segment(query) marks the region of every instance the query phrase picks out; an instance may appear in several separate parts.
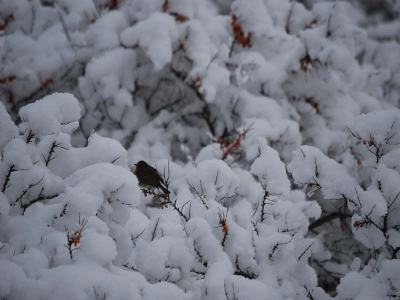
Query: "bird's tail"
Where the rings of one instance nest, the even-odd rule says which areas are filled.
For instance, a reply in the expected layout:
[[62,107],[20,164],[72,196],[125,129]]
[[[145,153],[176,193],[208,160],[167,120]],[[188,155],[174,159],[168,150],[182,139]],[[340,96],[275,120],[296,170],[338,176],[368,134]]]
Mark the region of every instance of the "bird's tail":
[[164,193],[165,194],[170,194],[170,191],[169,191],[164,187],[160,184],[159,187]]

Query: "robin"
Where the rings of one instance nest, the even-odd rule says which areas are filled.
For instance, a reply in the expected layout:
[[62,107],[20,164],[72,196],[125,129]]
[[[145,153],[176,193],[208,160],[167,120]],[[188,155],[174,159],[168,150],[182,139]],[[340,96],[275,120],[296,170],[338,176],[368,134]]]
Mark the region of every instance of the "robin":
[[138,179],[139,183],[140,186],[146,189],[151,189],[158,188],[162,190],[165,194],[170,194],[170,192],[164,187],[165,183],[161,176],[159,174],[157,170],[149,165],[144,161],[139,161],[136,165],[135,163],[136,169],[135,167],[134,173]]

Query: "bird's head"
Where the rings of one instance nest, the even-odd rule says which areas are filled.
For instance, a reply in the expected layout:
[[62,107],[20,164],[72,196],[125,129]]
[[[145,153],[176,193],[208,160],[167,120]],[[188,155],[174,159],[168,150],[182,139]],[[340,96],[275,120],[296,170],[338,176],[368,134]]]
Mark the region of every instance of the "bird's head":
[[148,164],[144,161],[142,160],[138,162],[136,162],[138,163],[134,165],[136,166],[134,172],[135,174],[137,174],[135,173],[141,169],[145,168]]

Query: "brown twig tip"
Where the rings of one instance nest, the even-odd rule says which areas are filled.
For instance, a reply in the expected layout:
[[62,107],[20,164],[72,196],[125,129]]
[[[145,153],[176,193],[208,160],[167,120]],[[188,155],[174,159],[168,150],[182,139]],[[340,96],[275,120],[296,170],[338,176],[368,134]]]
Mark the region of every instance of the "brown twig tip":
[[222,242],[222,247],[224,247],[226,242],[229,231],[229,228],[227,223],[228,207],[226,211],[226,212],[219,210],[218,214],[219,220],[219,226],[214,227],[217,228],[218,228],[222,227],[222,231],[224,234]]
[[252,41],[251,43],[252,38],[252,34],[251,32],[246,36],[245,37],[244,32],[240,24],[237,23],[238,19],[236,14],[233,13],[231,16],[231,23],[232,31],[238,43],[242,45],[242,47],[247,48],[245,47],[251,48],[252,46]]

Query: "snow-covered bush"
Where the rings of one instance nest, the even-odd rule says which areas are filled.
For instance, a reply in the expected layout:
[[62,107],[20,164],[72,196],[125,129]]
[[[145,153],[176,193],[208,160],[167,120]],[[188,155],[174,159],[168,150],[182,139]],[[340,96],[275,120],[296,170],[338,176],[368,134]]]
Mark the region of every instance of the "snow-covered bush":
[[[305,238],[310,218],[318,218],[321,212],[317,203],[305,201],[305,195],[299,191],[291,191],[285,168],[276,151],[269,147],[263,137],[257,140],[259,155],[249,171],[230,167],[221,160],[204,160],[196,166],[188,164],[185,168],[162,160],[160,165],[169,175],[170,189],[178,199],[160,203],[163,209],[147,208],[136,178],[128,168],[127,153],[118,142],[92,133],[85,148],[74,148],[71,144],[71,133],[79,127],[80,112],[78,101],[70,94],[55,93],[20,109],[21,124],[17,128],[1,104],[1,132],[5,132],[1,146],[2,189],[1,194],[1,233],[0,272],[2,276],[0,296],[12,299],[92,299],[100,297],[146,299],[187,299],[202,299],[233,298],[242,295],[255,299],[267,293],[271,299],[281,299],[307,293],[308,289],[315,290],[317,282],[315,273],[306,262],[318,245],[318,240]],[[250,172],[260,179],[258,184]]]
[[[354,259],[350,266],[334,266],[329,259],[332,254],[328,252],[317,257],[322,268],[326,268],[330,272],[335,273],[335,269],[346,274],[341,280],[338,290],[339,296],[345,298],[381,299],[398,294],[398,278],[399,274],[396,270],[398,254],[400,250],[399,237],[400,199],[400,176],[399,172],[400,162],[398,155],[400,147],[400,138],[398,134],[400,127],[400,109],[390,109],[359,116],[349,123],[348,128],[354,139],[346,160],[347,164],[351,164],[351,170],[359,170],[350,175],[346,168],[334,160],[327,157],[316,148],[308,146],[303,146],[296,150],[294,157],[288,168],[297,184],[310,194],[321,191],[325,202],[330,202],[334,204],[323,205],[324,211],[330,213],[318,221],[310,229],[320,226],[325,222],[340,218],[340,225],[337,232],[323,238],[325,246],[334,253],[338,250],[342,265],[347,259]],[[360,258],[366,256],[363,263],[368,263],[358,275],[361,262]],[[350,228],[346,228],[345,218],[351,218]],[[346,281],[352,282],[356,281],[359,287],[354,290],[354,285]],[[344,251],[353,248],[360,250],[357,256],[355,251]],[[349,237],[353,235],[360,245]]]
[[[0,223],[0,296],[7,299],[157,299],[169,297],[174,299],[328,299],[336,294],[339,299],[390,299],[399,296],[397,263],[400,255],[399,216],[400,149],[399,130],[400,81],[398,1],[385,1],[386,6],[373,15],[360,7],[373,7],[375,1],[353,2],[338,1],[242,0],[0,0]],[[169,185],[170,195],[141,190],[131,170],[140,159],[156,167]]]

